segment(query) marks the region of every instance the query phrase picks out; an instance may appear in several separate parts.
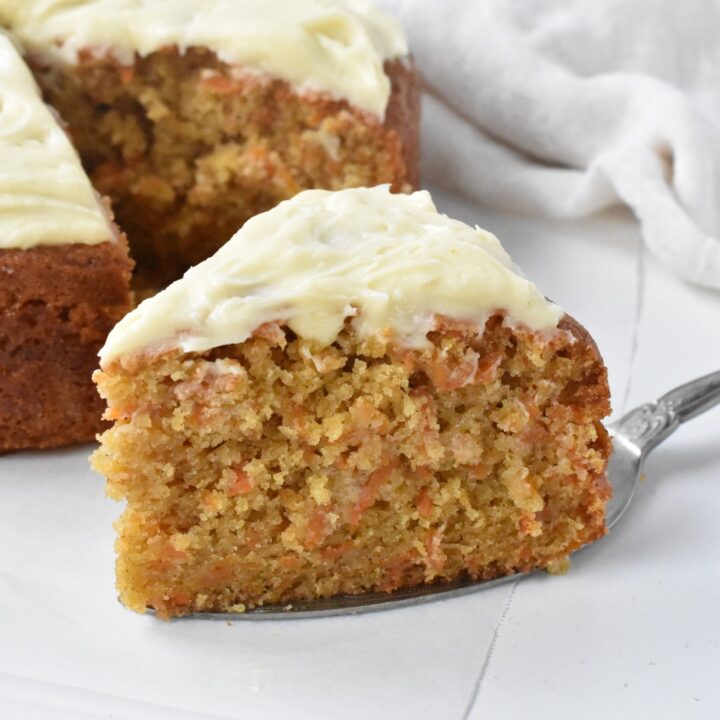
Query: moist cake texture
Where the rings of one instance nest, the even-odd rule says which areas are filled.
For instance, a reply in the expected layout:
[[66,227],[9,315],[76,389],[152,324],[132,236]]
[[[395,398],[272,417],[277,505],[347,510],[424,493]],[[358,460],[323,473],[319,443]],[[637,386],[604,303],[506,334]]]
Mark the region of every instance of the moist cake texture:
[[[606,371],[590,335],[521,276],[493,236],[437,214],[427,192],[400,197],[380,189],[306,192],[248,223],[218,254],[126,317],[108,338],[96,380],[114,426],[103,435],[92,464],[107,477],[110,496],[128,501],[117,527],[117,579],[122,602],[140,613],[151,606],[164,618],[196,611],[226,611],[369,590],[384,591],[463,576],[486,578],[536,568],[562,569],[570,552],[605,534],[604,513],[610,490],[604,474],[610,445],[600,420],[610,411]],[[264,234],[268,251],[278,253],[274,272],[259,270],[255,233]],[[317,257],[323,273],[305,261]]]
[[90,378],[97,365],[97,353],[112,326],[130,309],[128,282],[131,268],[125,239],[113,224],[110,212],[93,190],[70,143],[51,110],[42,102],[39,90],[9,38],[0,31],[0,278],[0,451],[37,447],[50,447],[92,439],[102,428],[101,407]]
[[402,31],[396,23],[362,0],[214,0],[170,0],[141,4],[123,0],[65,3],[60,0],[0,1],[0,20],[17,34],[48,101],[61,112],[96,189],[110,198],[118,221],[128,236],[138,267],[140,286],[163,286],[212,253],[248,219],[307,188],[337,189],[388,183],[397,191],[411,190],[418,182],[419,87]]

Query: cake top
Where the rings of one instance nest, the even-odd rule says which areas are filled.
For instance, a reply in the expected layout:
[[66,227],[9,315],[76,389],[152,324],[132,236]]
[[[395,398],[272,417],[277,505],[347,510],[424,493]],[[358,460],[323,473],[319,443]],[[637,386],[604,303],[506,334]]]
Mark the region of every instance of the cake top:
[[131,64],[135,53],[146,55],[165,46],[176,46],[182,51],[194,46],[208,47],[225,62],[257,69],[287,81],[301,89],[327,92],[379,117],[384,115],[392,87],[383,69],[384,61],[407,55],[406,38],[399,24],[373,7],[369,0],[72,0],[0,0],[0,22],[9,26],[30,50],[73,63],[81,51],[111,52],[121,62]]
[[0,31],[0,248],[16,248],[25,249],[38,245],[73,243],[93,244],[115,239],[109,222],[68,138],[50,109],[43,102],[33,78],[8,37]]
[[547,300],[533,284],[524,278],[493,235],[438,213],[428,192],[392,195],[387,186],[338,191],[309,190],[248,221],[235,236],[212,257],[187,272],[184,277],[136,308],[113,329],[100,353],[103,363],[139,350],[158,351],[177,347],[186,352],[202,352],[218,346],[243,342],[262,324],[279,320],[299,336],[326,346],[336,339],[348,317],[360,337],[391,332],[393,341],[408,347],[423,347],[439,315],[483,325],[492,312],[506,310],[507,319],[540,331],[556,327],[563,311]]

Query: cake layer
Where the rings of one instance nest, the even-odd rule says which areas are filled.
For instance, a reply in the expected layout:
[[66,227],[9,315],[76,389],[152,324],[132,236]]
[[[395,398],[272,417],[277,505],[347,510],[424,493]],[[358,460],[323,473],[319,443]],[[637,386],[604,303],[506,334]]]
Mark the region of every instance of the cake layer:
[[135,0],[87,0],[69,3],[65,0],[0,0],[0,21],[5,23],[18,35],[29,50],[63,62],[75,63],[83,52],[110,53],[123,64],[132,66],[135,54],[146,56],[165,47],[174,46],[184,52],[191,48],[209,48],[225,63],[253,68],[282,79],[303,90],[326,92],[380,118],[384,116],[392,88],[383,66],[386,61],[407,55],[407,44],[399,24],[378,11],[366,0],[158,0],[140,3]]
[[128,503],[117,525],[117,580],[122,602],[139,613],[151,606],[162,618],[192,612],[226,611],[366,591],[385,591],[464,576],[481,579],[536,568],[563,569],[571,552],[605,534],[604,511],[611,490],[604,476],[610,445],[600,420],[609,410],[606,372],[592,340],[578,324],[565,316],[555,333],[539,333],[507,324],[496,314],[481,328],[442,319],[424,347],[412,350],[374,337],[360,341],[348,323],[329,348],[297,337],[286,326],[266,325],[245,342],[198,354],[172,350],[157,356],[137,355],[112,364],[96,376],[115,426],[103,435],[93,466],[107,477],[109,494]]
[[97,244],[69,243],[23,249],[0,249],[0,442],[0,452],[25,448],[52,447],[78,442],[90,442],[103,427],[102,407],[90,377],[97,366],[97,353],[111,327],[130,309],[128,286],[131,268],[125,240]]
[[439,314],[482,327],[491,314],[501,309],[510,322],[519,322],[534,330],[553,329],[563,313],[522,276],[493,235],[438,213],[427,191],[395,196],[385,187],[332,191],[310,190],[251,220],[215,254],[160,294],[144,302],[114,328],[101,352],[103,362],[141,349],[177,346],[186,351],[201,351],[246,340],[259,325],[280,320],[301,337],[326,345],[332,344],[348,317],[361,338],[382,334],[395,336],[397,343],[412,347],[424,346]]
[[19,248],[66,243],[70,237],[74,243],[93,244],[116,240],[109,217],[104,211],[68,138],[58,123],[58,119],[43,102],[33,77],[8,37],[0,31],[0,248]]

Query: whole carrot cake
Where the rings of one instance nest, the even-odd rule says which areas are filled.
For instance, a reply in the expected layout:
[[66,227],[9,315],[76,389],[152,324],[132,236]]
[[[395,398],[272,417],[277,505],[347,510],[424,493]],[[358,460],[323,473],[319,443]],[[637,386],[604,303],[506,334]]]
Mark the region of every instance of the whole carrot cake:
[[111,327],[130,309],[129,282],[131,268],[125,238],[120,234],[107,207],[94,192],[69,141],[51,110],[44,104],[34,80],[9,38],[0,32],[0,452],[31,447],[49,447],[93,439],[102,428],[102,407],[90,377],[97,366],[97,353]]
[[307,188],[335,189],[390,183],[394,191],[410,191],[418,182],[419,87],[401,27],[363,0],[128,0],[0,0],[0,23],[11,29],[20,41],[48,101],[62,114],[95,188],[110,197],[119,224],[128,235],[141,286],[160,286],[180,276],[189,266],[212,254],[250,217]]
[[571,551],[602,536],[610,488],[604,474],[611,445],[600,420],[610,411],[606,369],[589,334],[520,274],[494,236],[437,213],[428,192],[397,196],[381,187],[330,192],[312,189],[249,221],[219,252],[125,317],[108,336],[96,381],[114,426],[103,434],[92,465],[107,477],[110,496],[128,501],[117,527],[117,580],[122,601],[137,612],[152,608],[163,617],[206,611],[226,611],[371,590],[384,591],[463,576],[486,578],[537,568],[560,569]]

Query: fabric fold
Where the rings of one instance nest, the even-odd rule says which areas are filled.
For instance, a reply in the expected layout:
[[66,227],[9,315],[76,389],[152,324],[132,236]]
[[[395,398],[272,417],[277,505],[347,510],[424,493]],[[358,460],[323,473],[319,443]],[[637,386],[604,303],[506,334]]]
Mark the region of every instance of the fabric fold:
[[425,181],[465,193],[484,204],[510,212],[576,219],[623,202],[637,215],[645,242],[658,259],[686,280],[720,290],[720,43],[720,5],[701,1],[689,8],[667,0],[636,0],[630,9],[624,0],[610,0],[592,5],[581,0],[530,0],[520,3],[509,0],[449,0],[419,4],[411,0],[379,0],[380,6],[399,17],[408,28],[411,46],[426,85],[424,156]]

